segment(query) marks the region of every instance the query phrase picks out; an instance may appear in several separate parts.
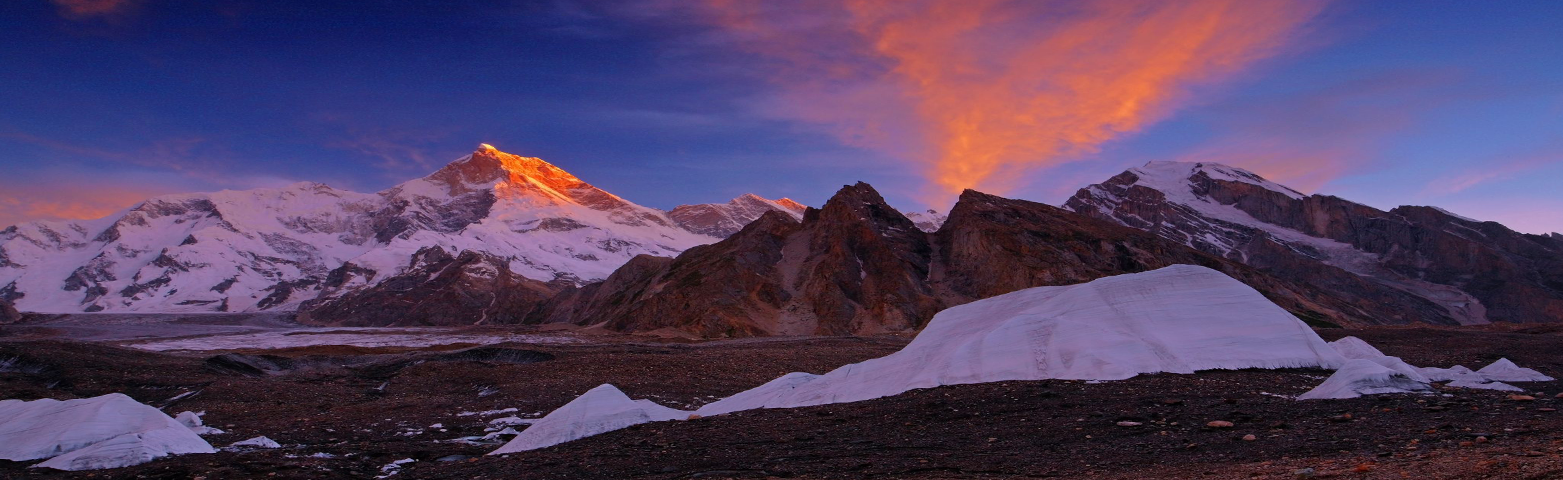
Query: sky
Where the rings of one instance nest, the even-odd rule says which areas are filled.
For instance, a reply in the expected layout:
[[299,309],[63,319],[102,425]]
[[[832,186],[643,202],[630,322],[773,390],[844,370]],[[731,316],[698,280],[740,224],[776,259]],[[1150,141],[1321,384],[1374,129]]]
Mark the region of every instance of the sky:
[[422,176],[488,142],[507,152],[543,158],[610,192],[653,208],[724,201],[747,192],[819,206],[841,185],[869,181],[902,210],[946,209],[965,187],[1058,205],[1078,189],[1150,160],[1213,161],[1246,168],[1307,193],[1332,194],[1373,206],[1430,205],[1532,234],[1563,230],[1563,33],[1563,2],[1240,0],[1139,1],[953,0],[614,0],[313,2],[269,0],[13,0],[0,3],[0,226],[41,218],[97,218],[159,194],[271,187],[309,180],[367,193]]

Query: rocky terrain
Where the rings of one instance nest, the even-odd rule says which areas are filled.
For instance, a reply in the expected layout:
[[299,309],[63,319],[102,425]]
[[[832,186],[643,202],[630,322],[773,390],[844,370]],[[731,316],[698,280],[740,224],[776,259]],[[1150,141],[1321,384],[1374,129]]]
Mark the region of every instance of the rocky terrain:
[[510,270],[508,261],[491,255],[469,250],[454,256],[439,247],[428,247],[416,253],[405,271],[360,289],[337,293],[335,289],[341,288],[355,272],[355,265],[346,264],[326,277],[322,297],[301,303],[298,321],[305,323],[320,323],[343,326],[401,326],[515,324],[532,316],[551,296],[570,285],[565,281],[543,282],[518,275]]
[[0,300],[0,324],[5,324],[19,322],[22,318],[21,313],[9,302],[4,300]]
[[1153,162],[1081,190],[1064,205],[1075,212],[1144,230],[1176,242],[1249,265],[1283,279],[1315,285],[1347,299],[1366,312],[1373,323],[1406,323],[1479,324],[1491,322],[1556,322],[1563,318],[1563,245],[1556,237],[1517,233],[1497,223],[1475,221],[1432,207],[1405,206],[1383,211],[1329,195],[1304,195],[1243,170],[1218,164]]
[[[792,371],[821,373],[841,365],[887,354],[903,347],[905,337],[754,339],[691,343],[647,343],[644,338],[575,334],[582,342],[567,344],[505,344],[465,350],[455,346],[430,349],[319,347],[162,354],[91,344],[38,340],[0,342],[0,386],[14,398],[75,398],[119,391],[169,412],[206,411],[205,422],[226,432],[205,437],[217,446],[264,434],[283,447],[180,456],[122,469],[74,473],[25,468],[25,464],[0,462],[0,475],[9,478],[360,478],[386,475],[386,465],[407,458],[393,478],[1011,478],[1019,476],[1110,478],[1178,477],[1183,478],[1549,478],[1563,473],[1559,384],[1534,383],[1531,401],[1502,392],[1450,389],[1434,395],[1388,395],[1346,400],[1297,401],[1279,396],[1299,394],[1318,384],[1328,372],[1307,370],[1208,371],[1190,375],[1151,375],[1100,383],[1053,380],[939,387],[871,401],[783,410],[757,410],[681,422],[642,425],[540,450],[499,457],[483,456],[498,445],[477,439],[496,427],[543,414],[600,383],[613,383],[633,396],[682,407],[697,406]],[[1553,376],[1563,374],[1556,329],[1376,328],[1320,331],[1328,340],[1351,334],[1416,364],[1479,366],[1503,356]],[[249,370],[258,360],[276,368]],[[1212,421],[1231,422],[1232,427],[1210,427]]]
[[1144,271],[1179,263],[1209,266],[1244,281],[1303,318],[1330,324],[1378,324],[1353,303],[1307,284],[1285,282],[1248,267],[1168,241],[1147,233],[1042,204],[966,191],[936,233],[926,233],[886,202],[871,186],[861,183],[844,187],[820,209],[808,209],[800,222],[780,213],[767,214],[738,233],[718,243],[690,249],[673,260],[638,257],[601,284],[562,294],[539,321],[599,324],[621,331],[679,330],[707,337],[782,335],[859,335],[914,331],[944,308],[1025,288],[1079,283],[1111,275]]

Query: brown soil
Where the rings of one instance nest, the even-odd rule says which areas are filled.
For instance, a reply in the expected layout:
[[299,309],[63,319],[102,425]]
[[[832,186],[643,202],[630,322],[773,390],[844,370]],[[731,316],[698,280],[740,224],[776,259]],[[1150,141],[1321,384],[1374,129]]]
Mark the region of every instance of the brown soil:
[[[1300,394],[1323,380],[1323,371],[1215,371],[1189,375],[1146,375],[1118,382],[1035,381],[940,387],[872,401],[786,410],[749,411],[689,421],[647,424],[535,451],[499,457],[482,456],[497,446],[449,442],[463,436],[483,434],[488,420],[502,415],[458,416],[457,412],[517,408],[521,417],[537,417],[600,383],[613,383],[631,396],[683,408],[737,392],[792,371],[824,372],[840,365],[888,354],[905,344],[901,338],[815,338],[811,339],[674,344],[509,345],[554,355],[553,360],[527,364],[429,360],[448,351],[368,355],[324,350],[291,353],[298,371],[260,378],[223,375],[202,368],[205,357],[155,354],[89,344],[35,341],[0,343],[0,358],[23,356],[25,371],[0,372],[0,390],[6,398],[83,397],[118,391],[157,406],[185,391],[200,392],[168,406],[165,411],[205,410],[207,423],[230,432],[207,438],[216,446],[263,434],[285,445],[283,449],[181,456],[123,469],[78,473],[31,470],[22,463],[0,462],[0,478],[64,477],[125,478],[363,478],[381,475],[381,467],[397,459],[414,458],[394,478],[1009,478],[1022,477],[1179,478],[1294,478],[1303,468],[1320,478],[1562,478],[1563,409],[1563,382],[1524,385],[1542,392],[1535,401],[1512,401],[1501,391],[1447,390],[1447,396],[1391,395],[1349,400],[1301,402],[1275,396]],[[1416,365],[1480,367],[1500,357],[1563,377],[1563,354],[1558,333],[1414,328],[1320,331],[1328,340],[1353,334]],[[1211,420],[1231,421],[1233,428],[1206,428]]]

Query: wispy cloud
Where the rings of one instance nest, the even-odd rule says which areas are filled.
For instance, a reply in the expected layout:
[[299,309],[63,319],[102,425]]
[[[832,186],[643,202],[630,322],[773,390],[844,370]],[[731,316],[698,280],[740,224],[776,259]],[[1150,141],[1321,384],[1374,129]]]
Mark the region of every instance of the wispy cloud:
[[85,18],[102,17],[118,14],[133,6],[133,0],[50,0],[58,6],[62,15],[68,18],[81,19]]
[[0,180],[0,228],[28,221],[46,219],[71,219],[80,220],[101,218],[155,196],[190,190],[192,185],[144,175],[105,175],[101,172],[77,171],[47,176],[10,177]]
[[1503,160],[1484,162],[1477,166],[1449,175],[1437,178],[1428,183],[1421,192],[1421,196],[1440,196],[1456,194],[1477,186],[1514,178],[1520,174],[1563,162],[1563,144],[1554,144],[1534,152]]
[[1267,93],[1262,97],[1234,98],[1224,106],[1214,106],[1204,119],[1219,133],[1192,150],[1179,155],[1177,160],[1216,162],[1243,167],[1302,191],[1314,192],[1337,178],[1378,167],[1373,164],[1382,146],[1409,131],[1428,113],[1464,99],[1463,75],[1451,70],[1401,69],[1384,71],[1300,91]]

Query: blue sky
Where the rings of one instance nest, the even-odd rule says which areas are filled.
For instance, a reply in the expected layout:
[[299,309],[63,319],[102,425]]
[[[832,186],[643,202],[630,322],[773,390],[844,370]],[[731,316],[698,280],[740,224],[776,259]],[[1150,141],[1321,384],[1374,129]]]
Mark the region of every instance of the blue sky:
[[[512,153],[542,157],[607,190],[651,207],[722,201],[749,192],[819,205],[842,184],[868,180],[904,209],[938,206],[943,197],[927,195],[928,166],[889,148],[844,139],[840,124],[777,105],[821,100],[789,93],[775,71],[777,53],[754,48],[728,26],[705,17],[698,2],[437,1],[303,2],[248,0],[23,0],[0,3],[0,172],[0,224],[40,217],[101,215],[159,193],[273,186],[306,179],[360,191],[374,191],[423,175],[487,142]],[[1383,208],[1427,203],[1529,232],[1563,231],[1563,85],[1563,2],[1380,1],[1332,3],[1285,36],[1285,46],[1216,81],[1198,83],[1156,118],[1058,160],[1018,170],[1001,194],[1057,204],[1078,188],[1148,160],[1214,160],[1250,168],[1309,192],[1333,194]],[[820,51],[853,50],[828,42]]]

